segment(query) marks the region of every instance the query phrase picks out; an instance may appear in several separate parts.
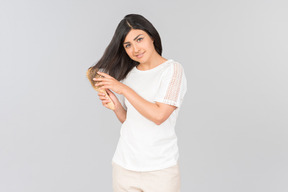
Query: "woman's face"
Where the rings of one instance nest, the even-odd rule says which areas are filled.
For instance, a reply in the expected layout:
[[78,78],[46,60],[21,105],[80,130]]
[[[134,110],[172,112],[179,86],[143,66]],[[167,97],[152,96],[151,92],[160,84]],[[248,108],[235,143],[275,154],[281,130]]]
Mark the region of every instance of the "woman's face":
[[123,45],[126,52],[131,59],[140,63],[145,63],[150,61],[155,53],[157,53],[154,46],[153,41],[151,38],[145,31],[136,29],[132,29],[127,35],[124,41]]

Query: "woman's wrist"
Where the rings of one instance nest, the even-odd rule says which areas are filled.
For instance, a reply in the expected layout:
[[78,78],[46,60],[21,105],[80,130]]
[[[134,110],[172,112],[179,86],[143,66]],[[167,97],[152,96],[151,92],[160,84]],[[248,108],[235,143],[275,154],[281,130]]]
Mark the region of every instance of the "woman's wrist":
[[121,111],[121,107],[122,109],[123,107],[120,102],[116,102],[118,103],[114,103],[115,107],[113,111],[116,113],[116,112]]
[[125,95],[129,89],[129,87],[127,85],[123,84],[122,83],[123,86],[120,94],[124,96],[125,96]]

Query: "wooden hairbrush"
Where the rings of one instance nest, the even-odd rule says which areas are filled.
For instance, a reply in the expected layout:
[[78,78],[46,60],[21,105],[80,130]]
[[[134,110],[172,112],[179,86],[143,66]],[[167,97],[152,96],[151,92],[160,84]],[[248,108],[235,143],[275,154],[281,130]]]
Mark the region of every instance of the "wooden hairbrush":
[[87,70],[86,75],[92,86],[96,91],[106,94],[104,95],[107,96],[110,101],[111,102],[107,103],[109,109],[114,110],[115,108],[115,106],[112,100],[107,93],[106,90],[100,88],[102,87],[98,86],[95,86],[95,83],[98,81],[94,81],[93,78],[105,78],[97,73],[100,70],[97,68],[91,67]]

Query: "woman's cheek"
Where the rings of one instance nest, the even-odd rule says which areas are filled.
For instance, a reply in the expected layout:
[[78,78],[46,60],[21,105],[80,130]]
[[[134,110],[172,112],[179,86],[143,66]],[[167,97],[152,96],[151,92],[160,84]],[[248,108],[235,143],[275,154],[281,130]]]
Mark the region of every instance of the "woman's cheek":
[[131,59],[135,59],[133,56],[132,51],[130,54],[129,52],[129,56]]

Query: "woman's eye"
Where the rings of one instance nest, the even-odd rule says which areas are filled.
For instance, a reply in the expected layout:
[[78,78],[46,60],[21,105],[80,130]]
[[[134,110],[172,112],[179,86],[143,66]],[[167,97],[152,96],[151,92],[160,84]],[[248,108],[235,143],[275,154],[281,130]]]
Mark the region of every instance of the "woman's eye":
[[130,46],[130,44],[126,44],[125,47],[125,48],[129,48]]
[[141,42],[143,39],[144,38],[139,38],[138,37],[137,42]]

